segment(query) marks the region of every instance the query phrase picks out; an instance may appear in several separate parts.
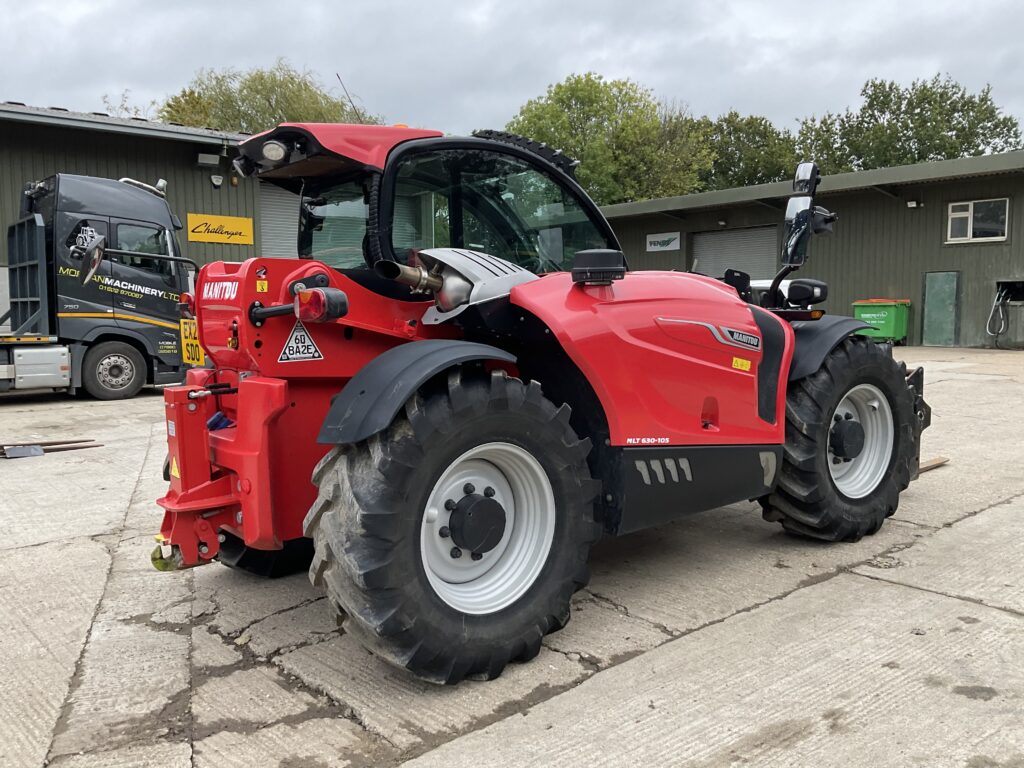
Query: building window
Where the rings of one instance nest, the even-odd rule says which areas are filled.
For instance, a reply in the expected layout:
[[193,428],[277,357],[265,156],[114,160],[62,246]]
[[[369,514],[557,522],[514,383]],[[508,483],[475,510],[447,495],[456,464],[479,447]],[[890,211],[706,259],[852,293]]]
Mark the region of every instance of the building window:
[[948,207],[947,242],[954,243],[985,241],[1004,241],[1007,235],[1008,209],[1008,198],[951,203]]

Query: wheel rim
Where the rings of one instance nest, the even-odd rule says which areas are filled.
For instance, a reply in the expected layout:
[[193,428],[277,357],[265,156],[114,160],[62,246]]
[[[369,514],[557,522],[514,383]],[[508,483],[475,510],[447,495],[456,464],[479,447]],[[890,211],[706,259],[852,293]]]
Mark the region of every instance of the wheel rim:
[[[502,442],[493,442],[478,446],[463,454],[449,465],[431,491],[422,518],[420,548],[424,571],[433,590],[448,605],[464,613],[480,615],[500,611],[520,598],[536,581],[548,559],[554,537],[555,521],[554,494],[546,472],[534,456],[520,446]],[[504,530],[499,541],[476,559],[470,551],[462,551],[459,557],[451,556],[455,545],[451,529],[453,510],[445,508],[466,497],[467,483],[479,494],[490,488],[494,492],[487,496],[500,504],[504,514]]]
[[129,385],[134,377],[134,366],[128,358],[119,354],[110,354],[101,359],[97,365],[97,378],[100,384],[106,388],[114,390],[123,389]]
[[[888,471],[893,451],[895,431],[891,407],[887,398],[878,388],[870,384],[860,384],[849,390],[838,405],[831,419],[828,447],[828,463],[833,483],[839,492],[847,497],[855,499],[862,498],[870,494],[879,486]],[[863,447],[857,456],[852,458],[839,458],[833,444],[833,425],[844,420],[856,421],[863,429]]]

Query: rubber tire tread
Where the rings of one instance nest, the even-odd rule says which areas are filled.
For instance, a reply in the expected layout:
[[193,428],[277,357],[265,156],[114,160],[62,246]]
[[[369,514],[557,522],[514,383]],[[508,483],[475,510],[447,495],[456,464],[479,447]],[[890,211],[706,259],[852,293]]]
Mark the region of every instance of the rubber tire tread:
[[[458,369],[413,396],[388,429],[358,444],[336,446],[320,461],[312,476],[319,493],[304,522],[304,531],[314,542],[315,555],[309,571],[311,582],[326,591],[333,605],[345,616],[343,627],[372,652],[432,683],[453,684],[468,676],[496,678],[510,661],[529,661],[539,653],[543,636],[564,626],[569,619],[571,595],[589,581],[588,551],[603,531],[593,505],[601,484],[591,478],[586,461],[591,441],[579,438],[569,425],[569,406],[557,407],[544,397],[537,381],[526,385],[501,371],[465,379]],[[422,568],[419,542],[422,510],[437,478],[457,456],[476,444],[509,437],[494,434],[492,425],[514,422],[538,438],[533,445],[544,444],[543,456],[528,446],[546,470],[555,493],[557,513],[555,539],[543,571],[526,593],[510,606],[488,615],[466,615],[445,604],[433,591]]]
[[[906,383],[906,365],[893,360],[888,352],[867,338],[852,336],[843,340],[827,357],[817,372],[789,385],[786,410],[786,439],[778,484],[774,492],[761,500],[765,520],[780,522],[786,531],[796,535],[832,542],[853,542],[876,532],[898,507],[900,493],[908,487],[915,457],[913,393]],[[850,389],[862,383],[874,384],[887,396],[894,418],[894,444],[889,469],[877,488],[864,498],[852,499],[840,494],[832,481],[828,466],[827,443],[831,417],[839,403]]]

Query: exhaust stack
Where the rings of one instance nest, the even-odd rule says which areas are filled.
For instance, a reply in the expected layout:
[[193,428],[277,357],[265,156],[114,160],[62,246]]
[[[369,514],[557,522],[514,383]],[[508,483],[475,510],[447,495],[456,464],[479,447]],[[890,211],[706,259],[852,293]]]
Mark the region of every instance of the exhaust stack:
[[441,275],[432,273],[419,266],[411,267],[387,260],[380,260],[375,264],[374,269],[379,276],[411,287],[415,292],[424,293],[437,293],[443,286],[444,282]]

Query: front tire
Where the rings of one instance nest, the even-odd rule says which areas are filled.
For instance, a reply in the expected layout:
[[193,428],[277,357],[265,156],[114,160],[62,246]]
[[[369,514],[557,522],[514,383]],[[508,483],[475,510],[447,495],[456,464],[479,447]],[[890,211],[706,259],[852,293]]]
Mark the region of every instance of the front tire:
[[568,622],[570,596],[588,582],[587,557],[601,530],[593,509],[598,483],[591,479],[586,461],[590,440],[580,440],[568,424],[569,410],[547,401],[536,381],[527,385],[500,372],[465,380],[458,369],[436,385],[419,391],[387,430],[359,444],[334,447],[313,472],[320,492],[305,521],[305,533],[314,540],[315,553],[309,576],[346,616],[345,628],[376,654],[432,682],[452,684],[472,674],[496,678],[510,660],[527,660],[538,654],[543,636]]
[[136,348],[124,342],[109,341],[92,346],[86,353],[83,360],[82,379],[83,386],[90,395],[101,400],[119,400],[134,397],[146,383],[147,371],[145,358]]
[[761,502],[766,520],[780,522],[788,532],[827,541],[856,541],[866,535],[874,534],[897,508],[900,493],[908,487],[915,458],[915,416],[912,393],[906,382],[906,368],[869,339],[850,336],[833,349],[817,372],[790,385],[786,411],[786,441],[777,488]]

